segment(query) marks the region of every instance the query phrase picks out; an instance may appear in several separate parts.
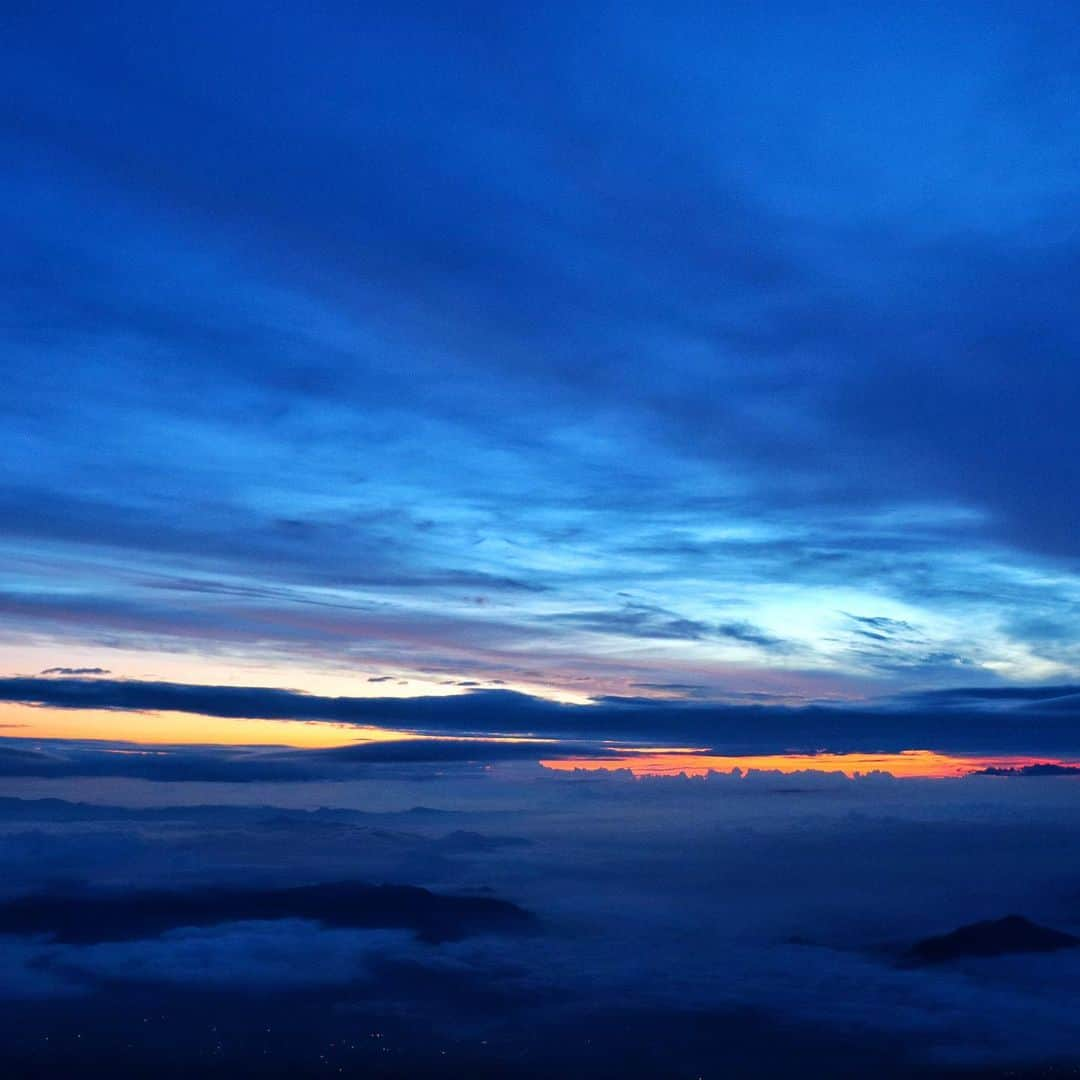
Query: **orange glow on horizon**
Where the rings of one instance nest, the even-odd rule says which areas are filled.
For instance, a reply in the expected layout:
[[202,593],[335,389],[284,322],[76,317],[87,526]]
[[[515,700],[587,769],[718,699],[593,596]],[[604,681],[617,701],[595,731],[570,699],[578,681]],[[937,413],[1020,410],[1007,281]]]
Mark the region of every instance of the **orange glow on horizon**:
[[145,744],[283,746],[312,749],[337,747],[362,742],[408,739],[419,737],[409,733],[353,724],[316,721],[224,718],[177,712],[147,712],[101,709],[67,709],[7,703],[0,705],[0,737],[119,741]]
[[540,763],[555,771],[626,769],[636,776],[704,776],[711,772],[728,773],[738,769],[745,773],[751,770],[790,773],[811,770],[823,772],[841,772],[849,776],[881,771],[899,778],[944,778],[957,777],[989,767],[1016,768],[1038,764],[1073,764],[1069,762],[1028,757],[952,755],[924,749],[915,749],[892,753],[835,753],[726,756],[704,754],[681,749],[677,751],[628,751],[622,756],[604,759],[580,758],[545,760]]
[[214,717],[182,712],[93,709],[67,709],[0,702],[0,737],[27,739],[68,739],[84,741],[111,741],[151,745],[281,746],[302,749],[326,749],[362,743],[408,740],[521,743],[536,744],[538,756],[558,740],[531,736],[490,736],[422,735],[407,731],[344,722]]
[[849,776],[883,771],[899,778],[955,778],[987,767],[1016,768],[1039,764],[1070,765],[1076,762],[1027,756],[957,755],[917,748],[894,753],[791,753],[731,756],[708,754],[694,747],[619,747],[612,757],[544,758],[560,740],[533,736],[422,735],[402,730],[337,722],[213,717],[190,713],[95,709],[64,709],[15,703],[0,703],[0,737],[26,739],[65,739],[85,741],[107,741],[155,746],[177,745],[274,746],[302,749],[325,749],[361,743],[412,740],[534,743],[539,763],[554,772],[626,770],[637,776],[704,776],[711,772],[729,774],[734,770],[793,774],[801,771],[840,772]]

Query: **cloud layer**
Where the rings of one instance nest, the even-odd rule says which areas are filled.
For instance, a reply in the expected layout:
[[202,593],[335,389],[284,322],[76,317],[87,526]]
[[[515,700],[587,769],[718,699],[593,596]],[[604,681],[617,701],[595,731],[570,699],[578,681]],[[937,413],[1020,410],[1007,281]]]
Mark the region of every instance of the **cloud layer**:
[[[307,809],[289,808],[289,785],[214,785],[215,796],[234,805],[192,805],[183,785],[109,789],[110,804],[91,781],[66,780],[65,798],[0,800],[5,1007],[0,1018],[8,1060],[77,1068],[89,1061],[123,1064],[136,1047],[146,1062],[196,1062],[208,1035],[217,1061],[252,1067],[303,1069],[296,1052],[359,1070],[366,1056],[342,1057],[351,1043],[376,1044],[374,1061],[417,1075],[547,1074],[592,1063],[630,1075],[656,1075],[665,1061],[706,1073],[722,1067],[735,1075],[859,1075],[886,1058],[895,1076],[939,1075],[949,1065],[1003,1069],[1075,1062],[1077,951],[967,959],[914,968],[904,957],[914,942],[1015,910],[1044,925],[1076,934],[1078,805],[1073,777],[886,782],[880,778],[811,783],[654,779],[446,769],[440,775],[324,785],[306,794]],[[344,870],[363,879],[422,884],[431,903],[481,915],[466,937],[414,933],[413,908],[389,909],[392,927],[371,927],[364,891],[308,888]],[[492,934],[483,913],[503,910],[505,897],[537,915],[530,934]],[[88,918],[71,924],[58,897],[82,894]]]
[[[894,753],[915,749],[970,755],[1080,756],[1080,686],[957,688],[850,705],[737,704],[696,699],[660,701],[647,698],[602,698],[589,705],[569,705],[502,689],[471,690],[448,696],[396,698],[330,697],[269,688],[178,684],[109,679],[18,677],[0,680],[0,701],[73,710],[125,710],[133,713],[196,714],[200,716],[355,725],[360,742],[322,749],[234,746],[167,746],[161,737],[146,745],[22,737],[17,725],[0,744],[0,773],[10,776],[116,775],[177,780],[247,779],[256,780],[318,779],[385,764],[518,761],[582,757],[601,763],[624,747],[681,747],[726,756],[796,753]],[[148,714],[143,727],[149,737],[155,722]]]

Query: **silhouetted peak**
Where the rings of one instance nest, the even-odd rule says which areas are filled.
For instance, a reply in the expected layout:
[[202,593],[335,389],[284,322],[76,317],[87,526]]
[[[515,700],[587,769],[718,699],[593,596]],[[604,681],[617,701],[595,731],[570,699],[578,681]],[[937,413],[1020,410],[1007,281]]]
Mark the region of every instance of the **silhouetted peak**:
[[909,951],[909,957],[924,963],[942,962],[965,957],[985,957],[1027,952],[1046,952],[1080,945],[1080,939],[1070,934],[1039,925],[1020,915],[1012,914],[1000,919],[984,921],[963,926],[947,934],[927,938],[915,944]]

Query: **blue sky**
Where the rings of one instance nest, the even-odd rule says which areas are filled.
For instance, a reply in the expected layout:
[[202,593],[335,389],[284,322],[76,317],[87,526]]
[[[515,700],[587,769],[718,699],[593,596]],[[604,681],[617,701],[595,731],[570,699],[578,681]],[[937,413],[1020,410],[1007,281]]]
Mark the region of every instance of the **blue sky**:
[[233,5],[40,5],[15,14],[2,38],[4,331],[0,503],[0,675],[31,675],[51,667],[102,667],[115,677],[284,687],[361,697],[504,687],[578,702],[602,695],[795,702],[1000,683],[1068,683],[1080,669],[1077,403],[1080,399],[1077,40],[1069,5],[607,5],[319,6]]

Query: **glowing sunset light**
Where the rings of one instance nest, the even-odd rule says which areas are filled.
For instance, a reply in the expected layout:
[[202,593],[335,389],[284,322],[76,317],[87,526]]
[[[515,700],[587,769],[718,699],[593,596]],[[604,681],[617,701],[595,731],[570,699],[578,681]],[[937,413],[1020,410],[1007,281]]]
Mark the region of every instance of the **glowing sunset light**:
[[103,709],[67,709],[0,703],[0,730],[9,737],[51,739],[106,740],[152,744],[173,744],[279,746],[313,749],[343,746],[359,742],[399,740],[418,737],[409,733],[361,725],[321,721],[252,719],[212,717],[182,712],[143,712]]
[[0,734],[9,738],[34,739],[74,739],[84,741],[111,741],[158,745],[281,746],[299,749],[327,749],[360,743],[413,741],[535,744],[538,754],[549,751],[558,739],[519,735],[492,736],[424,734],[378,726],[324,720],[237,718],[227,718],[175,711],[144,711],[97,709],[67,709],[17,703],[0,703]]
[[744,773],[752,770],[794,773],[802,771],[841,772],[849,776],[874,772],[886,772],[898,778],[944,778],[957,777],[991,767],[1017,769],[1036,764],[1067,765],[1071,762],[1023,757],[952,755],[924,749],[913,749],[894,753],[800,753],[747,756],[721,756],[682,750],[629,752],[624,756],[605,759],[576,758],[542,761],[545,767],[556,771],[625,769],[639,776],[703,776],[711,772],[729,773],[738,768]]

